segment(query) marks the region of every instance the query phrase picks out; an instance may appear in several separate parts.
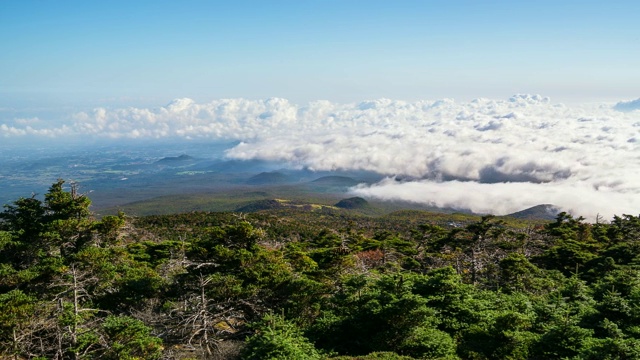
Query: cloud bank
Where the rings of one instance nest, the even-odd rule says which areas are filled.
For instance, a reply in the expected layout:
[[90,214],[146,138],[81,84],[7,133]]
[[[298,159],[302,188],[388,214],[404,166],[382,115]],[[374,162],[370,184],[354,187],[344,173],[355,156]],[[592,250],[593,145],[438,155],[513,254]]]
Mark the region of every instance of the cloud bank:
[[343,105],[320,100],[301,107],[279,98],[261,100],[225,99],[202,103],[187,99],[178,99],[163,107],[155,109],[136,108],[116,109],[97,108],[90,112],[77,113],[65,124],[48,128],[39,121],[22,120],[0,125],[0,136],[11,137],[31,135],[54,137],[76,136],[119,139],[189,139],[236,140],[241,142],[227,151],[227,157],[237,159],[257,159],[284,162],[291,166],[319,170],[366,170],[388,175],[389,179],[378,184],[352,189],[355,194],[384,199],[399,199],[488,213],[503,214],[543,203],[552,203],[566,210],[592,218],[598,213],[607,216],[624,213],[640,214],[640,114],[638,101],[578,106],[555,104],[548,98],[536,95],[516,95],[506,100],[479,99],[461,103],[449,100],[405,102],[383,99]]

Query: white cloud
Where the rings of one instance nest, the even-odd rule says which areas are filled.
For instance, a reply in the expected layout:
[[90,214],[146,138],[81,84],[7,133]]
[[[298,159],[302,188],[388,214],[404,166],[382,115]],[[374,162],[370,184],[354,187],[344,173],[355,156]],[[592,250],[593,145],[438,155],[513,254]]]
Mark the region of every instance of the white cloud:
[[640,192],[640,111],[618,111],[640,107],[639,101],[577,106],[554,105],[548,97],[520,94],[505,100],[478,99],[460,104],[450,99],[409,102],[383,99],[343,105],[320,100],[301,107],[279,98],[262,100],[222,99],[200,104],[190,99],[178,99],[158,109],[134,108],[114,109],[98,108],[92,111],[76,114],[71,122],[56,128],[35,128],[45,122],[0,124],[0,136],[71,136],[143,139],[162,138],[239,140],[240,144],[226,151],[228,157],[238,159],[259,159],[286,162],[293,166],[322,170],[341,169],[367,170],[414,181],[388,182],[355,190],[360,194],[382,198],[401,196],[445,206],[468,208],[476,211],[502,213],[541,203],[552,203],[580,214],[584,212],[638,213]]
[[25,127],[19,127],[11,126],[4,124],[0,124],[0,136],[6,138],[22,136],[38,136],[52,138],[57,138],[70,133],[70,129],[65,125],[63,125],[57,128],[46,128],[38,129],[34,128],[29,125]]
[[425,180],[406,182],[389,178],[371,186],[361,185],[352,189],[353,195],[390,200],[397,200],[428,204],[433,206],[463,210],[470,210],[477,213],[490,213],[500,215],[508,214],[543,203],[554,203],[562,210],[594,220],[598,215],[608,217],[618,214],[637,214],[640,207],[640,192],[637,188],[623,190],[618,187],[622,184],[612,183],[597,187],[587,181],[562,181],[542,184],[528,183],[516,183],[484,184],[476,182],[465,182],[457,181],[437,182]]
[[297,108],[284,99],[272,99],[253,101],[241,99],[222,99],[203,104],[185,98],[174,100],[166,106],[158,109],[147,109],[133,108],[109,110],[102,108],[95,109],[90,113],[83,112],[75,115],[75,125],[79,133],[114,138],[189,138],[236,139],[253,138],[267,130],[295,122]]

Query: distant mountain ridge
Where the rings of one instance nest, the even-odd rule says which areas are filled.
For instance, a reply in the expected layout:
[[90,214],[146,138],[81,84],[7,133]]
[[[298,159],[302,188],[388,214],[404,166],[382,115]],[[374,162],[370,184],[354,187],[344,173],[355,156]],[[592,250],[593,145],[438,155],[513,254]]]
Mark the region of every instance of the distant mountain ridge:
[[191,156],[184,154],[182,154],[182,155],[174,157],[165,157],[157,161],[156,163],[179,162],[177,161],[190,161],[195,159]]
[[557,214],[561,212],[561,209],[554,205],[550,204],[543,204],[528,208],[505,216],[507,216],[519,219],[528,220],[556,220]]

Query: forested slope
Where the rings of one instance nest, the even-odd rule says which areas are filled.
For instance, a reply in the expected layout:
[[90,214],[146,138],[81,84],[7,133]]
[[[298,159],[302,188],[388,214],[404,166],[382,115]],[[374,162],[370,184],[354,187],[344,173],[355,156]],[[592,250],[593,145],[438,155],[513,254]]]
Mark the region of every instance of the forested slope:
[[199,212],[134,218],[122,214],[95,219],[89,210],[90,200],[59,180],[42,199],[22,198],[6,206],[0,216],[0,358],[27,359],[327,359],[640,359],[640,217],[624,215],[594,225],[562,212],[554,221],[545,224],[495,218],[413,212],[401,212],[382,217],[366,217],[343,210],[273,210],[249,214]]

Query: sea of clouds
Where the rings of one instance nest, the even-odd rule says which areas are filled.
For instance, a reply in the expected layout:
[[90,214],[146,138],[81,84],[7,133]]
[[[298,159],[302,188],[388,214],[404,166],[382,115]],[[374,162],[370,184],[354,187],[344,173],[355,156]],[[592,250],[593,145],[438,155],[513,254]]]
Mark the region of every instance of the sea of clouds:
[[538,95],[517,95],[505,100],[477,99],[466,103],[449,100],[407,102],[384,99],[349,104],[315,101],[301,107],[279,97],[264,100],[222,99],[200,104],[190,99],[176,99],[166,106],[154,109],[140,108],[98,109],[74,114],[64,123],[51,126],[41,119],[15,119],[0,125],[0,137],[37,136],[55,138],[74,137],[125,139],[189,139],[236,140],[240,143],[226,151],[226,157],[236,159],[258,159],[285,163],[292,167],[320,170],[365,170],[387,175],[386,179],[376,184],[354,187],[352,193],[363,197],[409,201],[484,213],[505,214],[540,204],[551,203],[564,210],[593,219],[599,214],[606,217],[624,213],[636,215],[640,213],[640,99],[613,104],[563,105]]

